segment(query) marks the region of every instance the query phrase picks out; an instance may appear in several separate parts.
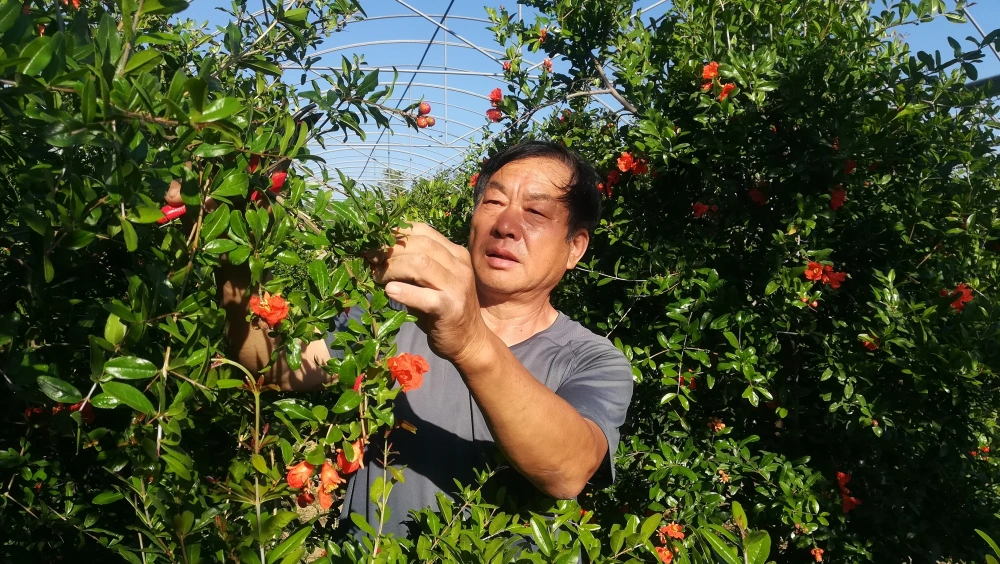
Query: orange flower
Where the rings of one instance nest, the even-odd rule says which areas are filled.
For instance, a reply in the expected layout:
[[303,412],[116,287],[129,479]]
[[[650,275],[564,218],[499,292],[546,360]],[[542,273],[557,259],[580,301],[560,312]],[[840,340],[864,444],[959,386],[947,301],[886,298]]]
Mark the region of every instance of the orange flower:
[[540,31],[539,39],[539,43],[543,43],[545,40],[547,36],[547,28],[542,27]]
[[817,547],[818,548],[813,548],[810,552],[813,556],[815,558],[815,562],[822,562],[823,558],[824,550]]
[[389,359],[387,364],[393,379],[398,382],[404,392],[408,392],[416,390],[421,387],[423,379],[423,374],[429,370],[429,366],[426,360],[422,356],[406,353]]
[[980,445],[979,450],[984,453],[989,453],[990,451],[990,447],[988,446],[981,446]]
[[497,123],[501,121],[503,116],[499,109],[491,108],[486,111],[486,116],[491,122]]
[[706,91],[706,92],[712,88],[713,84],[710,80],[709,82],[707,82],[703,83],[702,88],[701,86],[702,91]]
[[337,457],[337,465],[340,469],[341,473],[345,475],[349,475],[355,472],[362,466],[363,450],[362,441],[359,439],[351,444],[354,455],[353,459],[348,459],[343,450],[339,450]]
[[713,418],[708,422],[708,427],[716,433],[721,432],[726,426],[721,419],[717,418]]
[[299,464],[289,467],[286,480],[292,489],[300,489],[305,486],[313,474],[314,470],[314,466],[306,461],[302,461]]
[[250,300],[250,311],[260,317],[271,327],[277,326],[280,322],[286,318],[289,310],[288,305],[280,295],[271,296],[269,293],[265,292],[263,299],[257,294],[253,295]]
[[494,107],[495,107],[502,101],[503,97],[502,91],[499,87],[492,90],[489,96],[489,99]]
[[682,540],[686,537],[683,531],[683,527],[679,524],[673,522],[669,524],[662,526],[659,530],[661,534],[668,536],[675,539]]
[[722,86],[722,90],[718,98],[719,101],[725,100],[736,87],[736,85],[731,83],[727,83]]
[[837,472],[836,477],[837,482],[839,487],[843,492],[846,488],[846,484],[850,482],[852,478],[850,474],[842,472]]
[[598,183],[597,187],[599,192],[606,197],[611,198],[613,193],[612,189],[610,185],[606,185],[602,182],[603,183]]
[[304,508],[312,504],[315,500],[315,495],[309,490],[303,490],[296,498],[296,502],[300,508]]
[[636,159],[631,168],[632,173],[638,175],[646,174],[649,170],[648,165],[645,159],[639,158],[641,159]]
[[702,78],[707,81],[709,81],[719,76],[718,67],[719,69],[719,62],[711,62],[708,64],[703,66],[702,74]]
[[324,509],[328,509],[332,506],[333,500],[332,494],[344,481],[337,472],[334,466],[328,461],[324,461],[321,471],[319,494],[320,506]]
[[511,62],[509,61],[504,61],[502,65],[504,71],[510,71],[511,69]]
[[953,308],[959,311],[963,311],[966,304],[973,300],[972,291],[965,283],[960,283],[951,293],[943,289],[939,292],[941,296],[946,296],[957,297],[951,304]]
[[809,280],[816,281],[822,280],[823,272],[823,266],[822,264],[812,261],[808,263],[808,264],[806,269],[804,273],[805,278]]
[[720,481],[723,483],[729,483],[731,479],[729,475],[722,469],[719,469],[718,472],[720,476]]
[[628,152],[623,152],[617,160],[618,167],[621,172],[627,172],[631,171],[635,161],[633,156]]
[[470,179],[469,184],[471,187],[475,187],[478,181],[479,177],[479,173],[478,172],[471,176]]
[[71,3],[74,8],[75,9],[79,9],[81,4],[80,0],[62,0],[63,5],[68,6],[69,6]]
[[671,564],[674,556],[670,549],[666,547],[655,547],[655,550],[660,560],[663,564]]

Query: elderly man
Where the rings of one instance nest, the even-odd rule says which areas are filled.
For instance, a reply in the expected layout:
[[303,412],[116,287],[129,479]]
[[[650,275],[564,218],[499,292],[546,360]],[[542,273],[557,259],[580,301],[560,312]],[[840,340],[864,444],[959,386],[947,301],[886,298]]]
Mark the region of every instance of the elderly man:
[[[402,326],[397,338],[398,352],[422,355],[431,366],[421,387],[398,397],[394,416],[415,425],[416,433],[396,430],[390,436],[394,464],[405,468],[406,484],[398,484],[387,501],[392,513],[382,531],[405,534],[409,511],[435,505],[437,492],[453,493],[455,480],[471,483],[475,470],[493,464],[497,449],[516,472],[515,478],[546,497],[574,499],[592,478],[611,477],[611,461],[632,393],[631,365],[611,343],[554,309],[549,296],[567,270],[574,268],[585,252],[600,215],[599,179],[591,166],[559,144],[532,141],[514,146],[486,161],[478,177],[468,249],[452,243],[427,225],[417,224],[400,235],[399,244],[370,257],[377,281],[384,284],[388,295],[420,319]],[[231,339],[243,364],[258,369],[266,364],[272,345],[265,332],[246,326],[243,276],[231,272],[222,288],[223,303],[230,311]],[[270,375],[286,390],[314,389],[328,378],[322,367],[334,352],[322,340],[312,343],[303,354],[303,368],[294,372],[279,362]],[[343,511],[364,514],[372,524],[378,522],[367,492],[374,478],[381,475],[381,447],[373,445],[367,449],[365,464],[349,484]]]

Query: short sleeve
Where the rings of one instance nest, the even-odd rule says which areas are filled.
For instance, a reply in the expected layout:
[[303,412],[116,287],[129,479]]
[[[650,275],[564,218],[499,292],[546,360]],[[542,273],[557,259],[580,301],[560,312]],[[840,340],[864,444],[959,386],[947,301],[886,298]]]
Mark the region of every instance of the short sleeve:
[[592,421],[603,431],[608,443],[608,452],[603,463],[591,481],[599,485],[608,485],[614,478],[614,469],[611,461],[620,439],[620,427],[624,423],[633,392],[633,381],[631,365],[623,354],[608,341],[588,340],[572,344],[573,359],[566,377],[555,393],[570,404],[584,417]]

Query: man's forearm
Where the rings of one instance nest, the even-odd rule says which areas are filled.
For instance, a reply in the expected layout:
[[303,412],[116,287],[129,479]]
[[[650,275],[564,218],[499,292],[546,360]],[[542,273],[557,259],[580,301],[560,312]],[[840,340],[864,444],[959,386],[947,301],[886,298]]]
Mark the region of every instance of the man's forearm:
[[579,414],[573,407],[532,376],[498,337],[490,333],[476,354],[456,362],[496,441],[513,465],[543,492],[557,498],[571,498],[576,496],[600,465],[606,453],[607,441],[599,427]]

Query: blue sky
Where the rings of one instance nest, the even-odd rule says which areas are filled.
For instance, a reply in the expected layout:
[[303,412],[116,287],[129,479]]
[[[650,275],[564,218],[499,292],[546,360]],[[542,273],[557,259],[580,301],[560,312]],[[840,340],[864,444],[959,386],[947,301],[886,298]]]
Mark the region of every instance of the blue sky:
[[[365,141],[354,139],[346,145],[335,142],[327,143],[331,151],[323,155],[329,164],[364,182],[379,181],[385,167],[402,170],[413,176],[425,175],[460,164],[465,147],[486,135],[500,131],[501,125],[488,126],[483,113],[490,107],[486,96],[495,86],[505,88],[498,59],[502,58],[487,26],[484,4],[468,0],[361,0],[369,18],[349,25],[330,39],[322,64],[339,66],[341,55],[363,54],[367,65],[386,69],[381,78],[390,82],[394,65],[401,71],[392,104],[407,105],[423,97],[432,104],[437,123],[435,127],[416,132],[399,125],[390,133],[373,132]],[[980,37],[971,23],[955,24],[942,17],[928,23],[897,28],[914,50],[933,52],[940,49],[943,58],[950,58],[952,51],[947,39],[950,35],[968,48],[967,36]],[[226,16],[214,7],[229,5],[228,0],[195,0],[182,16],[218,24],[227,22]],[[987,33],[1000,26],[1000,0],[980,0],[968,9]],[[979,68],[980,78],[1000,74],[1000,61],[988,50]],[[637,0],[635,6],[640,9],[655,6],[653,14],[663,11],[663,3],[656,0]],[[525,59],[538,64],[542,57],[528,53]],[[509,10],[517,10],[516,1],[508,0]],[[435,45],[426,46],[436,29]],[[524,18],[531,20],[532,14],[525,7]],[[448,31],[440,28],[429,20],[440,22]],[[881,10],[882,0],[876,0],[876,6]],[[449,5],[448,18],[441,19]],[[950,8],[955,0],[946,0]]]

